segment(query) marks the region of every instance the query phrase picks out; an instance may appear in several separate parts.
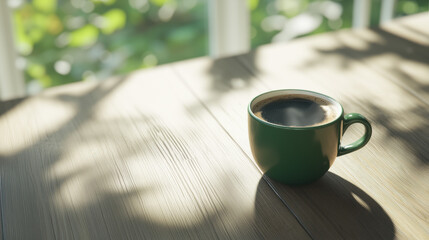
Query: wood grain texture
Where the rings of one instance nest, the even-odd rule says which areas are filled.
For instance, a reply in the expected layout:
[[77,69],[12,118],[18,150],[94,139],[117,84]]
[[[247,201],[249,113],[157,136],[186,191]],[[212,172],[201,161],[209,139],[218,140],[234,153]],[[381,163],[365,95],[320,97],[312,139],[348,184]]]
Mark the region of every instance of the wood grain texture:
[[426,26],[428,22],[428,12],[422,12],[424,13],[415,14],[409,17],[405,17],[398,19],[394,21],[387,22],[381,26],[385,30],[391,33],[396,35],[401,36],[420,45],[423,45],[429,47],[429,30]]
[[6,239],[306,239],[310,238],[295,218],[262,178],[260,173],[217,121],[186,88],[168,66],[151,70],[138,72],[122,78],[111,79],[100,84],[85,83],[73,84],[49,90],[40,95],[15,102],[0,103],[0,163],[2,186],[3,233]]
[[423,27],[425,21],[429,21],[427,12],[410,17],[405,17],[393,22],[384,25],[380,28],[355,31],[352,30],[339,32],[329,38],[324,38],[325,43],[313,47],[322,57],[315,58],[312,63],[323,62],[323,58],[333,58],[344,55],[349,57],[343,59],[342,65],[347,66],[350,61],[357,61],[378,74],[418,97],[429,105],[429,28]]
[[2,193],[1,188],[2,190],[1,183],[1,175],[0,177],[0,238],[1,240],[5,239],[3,237],[3,218],[2,211],[3,213],[2,208],[1,200],[2,198]]
[[[267,90],[285,88],[298,88],[322,92],[339,100],[347,112],[358,112],[368,117],[373,123],[373,136],[369,144],[363,149],[338,159],[325,177],[312,185],[292,188],[278,183],[272,182],[286,204],[301,220],[312,236],[317,239],[425,239],[429,237],[429,190],[429,126],[427,122],[429,112],[425,97],[429,90],[419,83],[427,81],[427,48],[418,42],[401,37],[392,36],[384,30],[345,31],[301,39],[284,44],[268,45],[246,55],[213,61],[204,58],[173,64],[173,68],[190,89],[202,100],[204,104],[249,156],[251,156],[247,138],[246,105],[256,94]],[[348,142],[358,138],[362,132],[359,127],[353,126],[347,132],[343,141]],[[412,86],[398,71],[406,72],[411,79],[420,79]],[[405,55],[403,46],[417,50]]]

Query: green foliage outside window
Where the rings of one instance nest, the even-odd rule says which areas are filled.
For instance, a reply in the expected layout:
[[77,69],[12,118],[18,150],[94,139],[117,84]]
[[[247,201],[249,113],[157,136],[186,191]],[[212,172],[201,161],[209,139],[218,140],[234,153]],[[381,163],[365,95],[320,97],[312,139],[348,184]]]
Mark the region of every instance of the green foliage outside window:
[[43,87],[48,87],[77,81],[86,80],[102,79],[112,75],[126,73],[132,70],[150,67],[160,64],[205,55],[208,43],[205,2],[194,0],[183,1],[169,0],[131,0],[127,1],[115,0],[35,0],[26,2],[14,11],[14,19],[18,52],[22,57],[27,84],[36,82]]
[[[123,74],[136,69],[152,67],[161,64],[206,55],[208,51],[207,0],[26,0],[14,0],[17,6],[13,13],[17,49],[21,57],[19,62],[24,71],[27,84],[44,88],[77,81],[88,81],[106,78],[113,75]],[[317,2],[328,2],[315,0],[247,0],[251,15],[252,48],[271,42],[274,36],[279,33],[279,29],[268,29],[262,24],[269,16],[276,15],[289,19],[295,17]],[[340,19],[332,20],[325,17],[314,31],[303,35],[309,35],[338,29],[351,27],[353,0],[330,0],[342,8]],[[396,16],[411,14],[428,10],[428,0],[398,0],[396,6]],[[371,24],[377,25],[381,0],[372,1]]]

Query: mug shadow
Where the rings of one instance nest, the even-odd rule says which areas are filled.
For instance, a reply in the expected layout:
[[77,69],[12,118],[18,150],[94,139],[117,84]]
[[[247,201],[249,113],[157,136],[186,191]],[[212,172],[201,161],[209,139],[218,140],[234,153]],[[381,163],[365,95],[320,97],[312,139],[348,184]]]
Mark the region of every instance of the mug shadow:
[[[291,187],[274,181],[265,176],[260,181],[258,187],[264,184],[268,181],[278,193],[284,204],[297,219],[312,239],[395,239],[395,228],[391,219],[382,207],[370,196],[358,187],[334,173],[328,172],[320,179],[314,183],[305,186]],[[263,210],[255,206],[256,217]],[[260,193],[258,189],[256,197],[255,203],[259,202]]]

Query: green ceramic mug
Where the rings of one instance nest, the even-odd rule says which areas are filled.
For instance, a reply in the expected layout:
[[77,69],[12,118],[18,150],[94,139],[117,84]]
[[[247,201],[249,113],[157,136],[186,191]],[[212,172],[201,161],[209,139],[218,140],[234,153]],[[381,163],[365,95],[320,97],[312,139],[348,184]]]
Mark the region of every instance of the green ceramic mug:
[[[371,136],[372,130],[371,126],[367,119],[361,115],[356,113],[352,113],[344,115],[343,107],[337,101],[332,98],[322,94],[304,90],[287,89],[267,92],[257,96],[252,100],[248,106],[248,118],[249,136],[250,144],[254,158],[260,168],[268,177],[285,184],[296,185],[311,183],[324,175],[332,165],[336,157],[355,151],[363,147],[369,140]],[[316,102],[321,108],[310,112],[319,111],[325,109],[329,113],[322,113],[326,118],[319,123],[309,125],[301,124],[284,124],[271,122],[263,117],[260,111],[254,108],[260,108],[270,102],[281,99],[284,100],[302,98]],[[340,146],[341,139],[346,129],[354,123],[360,123],[364,125],[365,129],[364,135],[356,141],[346,146]],[[295,112],[287,112],[291,115]],[[318,119],[312,116],[311,119]]]

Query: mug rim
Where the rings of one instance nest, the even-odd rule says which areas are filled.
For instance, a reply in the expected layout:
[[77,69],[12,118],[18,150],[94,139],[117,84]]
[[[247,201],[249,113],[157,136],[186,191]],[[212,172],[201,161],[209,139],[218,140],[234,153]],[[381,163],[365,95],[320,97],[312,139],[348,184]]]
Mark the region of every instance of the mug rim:
[[[333,98],[324,94],[317,92],[308,90],[300,89],[276,89],[278,90],[273,90],[264,92],[258,95],[253,98],[252,99],[248,105],[248,112],[251,117],[257,121],[265,125],[278,128],[292,130],[306,130],[322,128],[333,124],[343,117],[344,113],[344,110],[342,105],[337,101]],[[340,111],[337,117],[331,121],[320,125],[312,126],[302,126],[296,127],[286,126],[269,122],[261,119],[254,114],[251,108],[253,102],[259,97],[270,93],[277,92],[293,92],[291,91],[296,92],[309,93],[325,99],[327,99],[339,105],[340,109]]]

